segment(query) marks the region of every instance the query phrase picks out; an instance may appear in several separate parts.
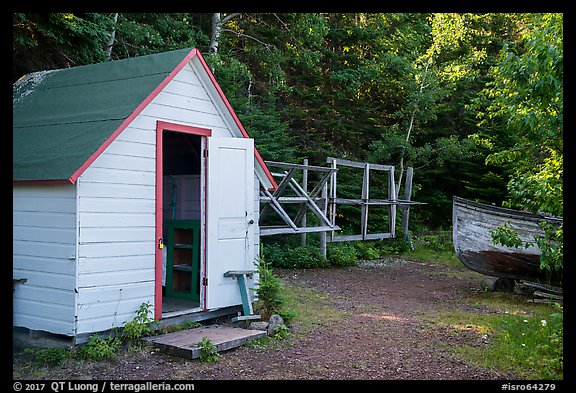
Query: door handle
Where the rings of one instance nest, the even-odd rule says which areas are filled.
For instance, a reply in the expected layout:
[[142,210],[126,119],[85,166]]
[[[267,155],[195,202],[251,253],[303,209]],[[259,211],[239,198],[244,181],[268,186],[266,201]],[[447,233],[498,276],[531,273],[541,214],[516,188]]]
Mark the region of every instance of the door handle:
[[252,219],[248,221],[248,224],[254,224],[254,220]]

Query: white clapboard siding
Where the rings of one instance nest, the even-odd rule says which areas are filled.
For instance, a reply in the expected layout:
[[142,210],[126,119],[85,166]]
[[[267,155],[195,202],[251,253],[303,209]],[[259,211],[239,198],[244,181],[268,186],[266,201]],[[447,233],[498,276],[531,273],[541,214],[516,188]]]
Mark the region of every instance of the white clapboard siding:
[[[122,313],[115,310],[115,305],[111,304],[108,304],[103,307],[91,308],[87,308],[81,312],[81,318],[78,318],[77,327],[77,335],[87,334],[86,335],[96,332],[106,331],[115,328],[120,328],[127,322],[133,320],[136,311],[141,305],[140,299],[121,302],[123,305],[122,309],[126,311]],[[153,304],[153,296],[146,299],[148,303]]]
[[[123,156],[127,156],[154,159],[155,157],[155,146],[147,143],[141,143],[120,139],[116,139],[96,161],[91,165],[99,166],[98,160],[104,161],[107,154],[117,154]],[[126,167],[122,167],[122,169],[129,169],[127,166]]]
[[13,210],[13,220],[14,224],[23,227],[41,227],[59,229],[59,228],[74,229],[76,226],[76,213],[39,212],[29,211],[19,211]]
[[116,226],[114,227],[84,227],[80,233],[79,241],[86,244],[91,243],[96,243],[111,242],[121,238],[125,241],[154,241],[154,233],[150,229],[150,227],[142,226]]
[[26,239],[26,242],[39,242],[43,243],[48,242],[54,244],[75,245],[75,228],[62,228],[31,226],[18,225],[13,227],[13,239]]
[[[69,296],[74,297],[71,293],[70,288],[74,286],[76,281],[74,275],[69,275],[50,272],[27,270],[17,268],[13,268],[13,276],[18,279],[23,278],[27,279],[26,283],[17,285],[17,289],[21,289],[19,296],[29,297],[29,295],[25,293],[30,290],[35,286],[40,287],[45,287],[56,290],[62,291]],[[46,302],[46,301],[50,302],[52,299],[40,298],[39,300]],[[71,262],[69,263],[73,264],[75,263]]]
[[[14,238],[14,278],[28,278],[27,284],[18,285],[14,293],[14,325],[61,334],[72,335],[87,334],[116,328],[133,319],[137,310],[145,303],[154,304],[155,281],[156,131],[157,122],[162,121],[210,129],[213,137],[242,137],[239,128],[218,95],[210,80],[187,64],[93,162],[86,169],[73,185],[47,186],[15,186],[13,202]],[[258,189],[255,185],[255,222],[258,222]],[[195,200],[200,198],[199,193],[187,189],[186,196]],[[183,211],[183,217],[197,218],[197,211]],[[256,253],[259,248],[259,239],[257,235],[254,242]],[[194,67],[201,67],[193,60]]]
[[[78,251],[77,304],[77,334],[87,333],[119,327],[124,320],[119,321],[112,317],[119,314],[134,315],[139,306],[154,296],[155,262],[155,124],[150,123],[151,129],[146,130],[130,126],[126,128],[86,170],[78,180],[78,211],[80,223]],[[93,295],[97,292],[108,295],[107,300]],[[133,294],[134,283],[142,283]]]
[[149,255],[141,255],[137,256],[123,257],[124,260],[129,262],[125,264],[119,264],[117,257],[90,258],[88,259],[84,258],[78,261],[78,275],[88,275],[92,273],[109,272],[122,272],[132,270],[140,270],[149,269],[150,267]]
[[79,212],[91,212],[98,211],[104,213],[146,213],[154,210],[155,204],[155,200],[132,198],[113,198],[91,197],[82,197],[79,206]]
[[13,310],[14,326],[24,327],[34,330],[43,330],[58,334],[72,335],[74,331],[75,280],[76,270],[75,261],[76,255],[76,195],[74,185],[13,185],[13,277],[18,279],[25,278],[27,282],[17,286],[13,294]]
[[45,273],[50,273],[69,277],[73,279],[76,271],[76,265],[74,259],[58,259],[41,256],[17,255],[13,255],[13,263],[14,269],[21,271],[33,271]]
[[104,187],[99,183],[92,183],[85,180],[82,184],[82,198],[120,198],[154,200],[155,196],[155,185],[143,185],[121,184],[108,184]]
[[153,241],[110,241],[108,242],[102,242],[98,243],[94,242],[86,243],[80,243],[79,252],[79,258],[90,258],[113,257],[118,257],[118,263],[130,263],[127,261],[122,261],[121,257],[144,255],[154,255],[155,245]]
[[13,317],[13,326],[24,327],[32,330],[45,331],[52,333],[73,336],[75,332],[74,317],[69,315],[75,308],[67,306],[60,306],[48,303],[41,304],[34,301],[22,301],[19,302],[19,309],[17,313],[15,306]]
[[82,304],[105,303],[117,302],[121,299],[143,299],[153,293],[154,287],[153,283],[134,282],[127,284],[120,288],[114,286],[86,288],[82,293],[80,301]]
[[[172,93],[164,90],[158,94],[154,101],[156,105],[173,106],[175,102],[179,101],[183,97],[184,102],[188,107],[193,108],[197,111],[203,113],[218,115],[218,113],[213,103],[209,99],[205,98],[195,97],[191,97],[184,91],[181,93]],[[170,84],[170,86],[174,84]]]
[[[117,227],[134,227],[138,226],[154,228],[154,222],[155,214],[153,211],[145,214],[141,213],[134,214],[126,213],[111,213],[89,212],[85,212],[80,215],[83,222],[81,230],[84,228],[84,223],[86,223],[86,228],[91,227],[106,227],[110,228]],[[85,238],[81,233],[79,237]]]
[[[118,288],[123,287],[124,285],[138,282],[141,283],[152,283],[154,279],[154,265],[145,269],[131,269],[120,271],[115,271],[92,273],[84,273],[78,277],[78,286],[83,289],[94,288],[103,288],[118,286]],[[81,304],[79,300],[79,305]]]
[[[154,157],[135,156],[125,155],[118,155],[117,159],[97,160],[93,165],[100,168],[113,169],[127,170],[148,172],[155,173],[155,162]],[[122,141],[122,143],[128,144],[134,142]],[[105,153],[108,154],[115,154],[113,153]]]
[[21,291],[22,287],[20,286],[15,289],[19,292],[19,298],[26,301],[33,302],[38,300],[36,299],[50,299],[51,304],[68,307],[73,310],[75,306],[75,301],[74,297],[69,296],[66,292],[56,289],[39,286],[34,286],[30,285],[26,291]]
[[156,140],[155,126],[149,125],[155,122],[148,122],[150,121],[143,122],[136,118],[130,125],[129,127],[131,131],[121,133],[115,140],[120,141],[138,143],[145,144],[155,146]]
[[110,184],[122,184],[145,185],[149,185],[154,184],[155,176],[153,172],[136,171],[104,168],[100,168],[95,166],[96,167],[89,167],[83,175],[86,175],[86,181]]

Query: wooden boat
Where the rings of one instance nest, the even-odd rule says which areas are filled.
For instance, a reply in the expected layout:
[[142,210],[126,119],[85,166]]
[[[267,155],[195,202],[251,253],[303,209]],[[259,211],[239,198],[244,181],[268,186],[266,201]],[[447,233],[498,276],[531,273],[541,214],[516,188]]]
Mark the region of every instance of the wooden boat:
[[[543,220],[558,226],[562,224],[562,218],[552,217],[478,203],[454,196],[453,201],[453,241],[456,255],[464,265],[473,270],[485,275],[517,281],[524,281],[535,282],[557,286],[561,286],[561,275],[557,274],[553,275],[540,269],[540,256],[541,252],[534,240],[534,236],[543,236],[544,232],[538,224]],[[492,240],[490,230],[494,230],[506,223],[517,232],[524,243],[529,242],[535,244],[527,248],[521,247],[515,248],[494,244]]]

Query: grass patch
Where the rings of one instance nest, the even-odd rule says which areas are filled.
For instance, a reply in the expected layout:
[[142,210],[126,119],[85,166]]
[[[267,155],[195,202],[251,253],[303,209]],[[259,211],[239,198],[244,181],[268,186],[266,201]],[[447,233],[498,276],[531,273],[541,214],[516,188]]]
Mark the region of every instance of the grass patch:
[[452,232],[439,232],[434,234],[420,235],[415,235],[412,237],[414,249],[413,253],[409,251],[402,254],[412,259],[422,261],[435,261],[448,264],[461,266],[462,264],[460,260],[456,256],[452,240]]
[[470,298],[469,303],[486,307],[492,311],[479,313],[475,312],[452,311],[437,314],[432,318],[436,324],[447,327],[455,334],[459,334],[464,330],[476,332],[484,345],[463,345],[451,346],[451,350],[461,358],[486,369],[502,372],[511,372],[523,379],[538,380],[544,379],[563,380],[563,311],[561,306],[557,306],[527,303],[524,297],[523,304],[518,297],[511,294],[489,293]]
[[264,337],[244,343],[243,346],[248,348],[255,349],[262,352],[270,350],[275,350],[292,347],[292,342],[286,339],[297,335],[305,335],[320,327],[338,322],[345,315],[344,311],[338,310],[333,307],[332,302],[335,296],[326,294],[310,289],[289,285],[283,284],[281,288],[281,295],[283,299],[283,310],[290,315],[290,328],[285,330],[281,329],[274,335]]
[[284,287],[286,303],[286,307],[292,311],[294,316],[292,321],[292,325],[297,326],[298,332],[307,333],[320,326],[335,322],[339,320],[345,315],[345,311],[337,310],[332,306],[332,300],[334,296],[318,292],[310,289],[299,287],[286,285]]

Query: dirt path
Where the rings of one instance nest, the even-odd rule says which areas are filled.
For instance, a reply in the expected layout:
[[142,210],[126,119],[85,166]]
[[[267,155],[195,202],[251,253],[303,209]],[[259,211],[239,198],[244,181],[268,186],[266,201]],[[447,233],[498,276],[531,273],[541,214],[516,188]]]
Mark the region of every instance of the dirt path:
[[[134,351],[121,354],[112,361],[98,362],[67,362],[64,366],[51,368],[42,378],[51,379],[108,379],[119,380],[152,379],[156,380],[175,379],[187,380],[204,379],[212,380],[249,379],[356,379],[368,380],[425,379],[431,380],[514,379],[514,375],[503,375],[474,367],[457,358],[450,348],[455,344],[483,345],[481,336],[471,331],[457,333],[436,324],[432,319],[436,312],[448,312],[457,308],[475,311],[461,300],[470,295],[478,287],[482,277],[463,267],[392,259],[339,269],[274,270],[286,285],[316,291],[323,295],[322,300],[328,312],[324,321],[303,331],[295,324],[294,333],[277,345],[264,349],[260,347],[241,347],[224,353],[217,363],[202,363],[198,360],[187,360],[152,351]],[[14,374],[18,372],[18,361],[25,361],[25,357],[15,354]]]

